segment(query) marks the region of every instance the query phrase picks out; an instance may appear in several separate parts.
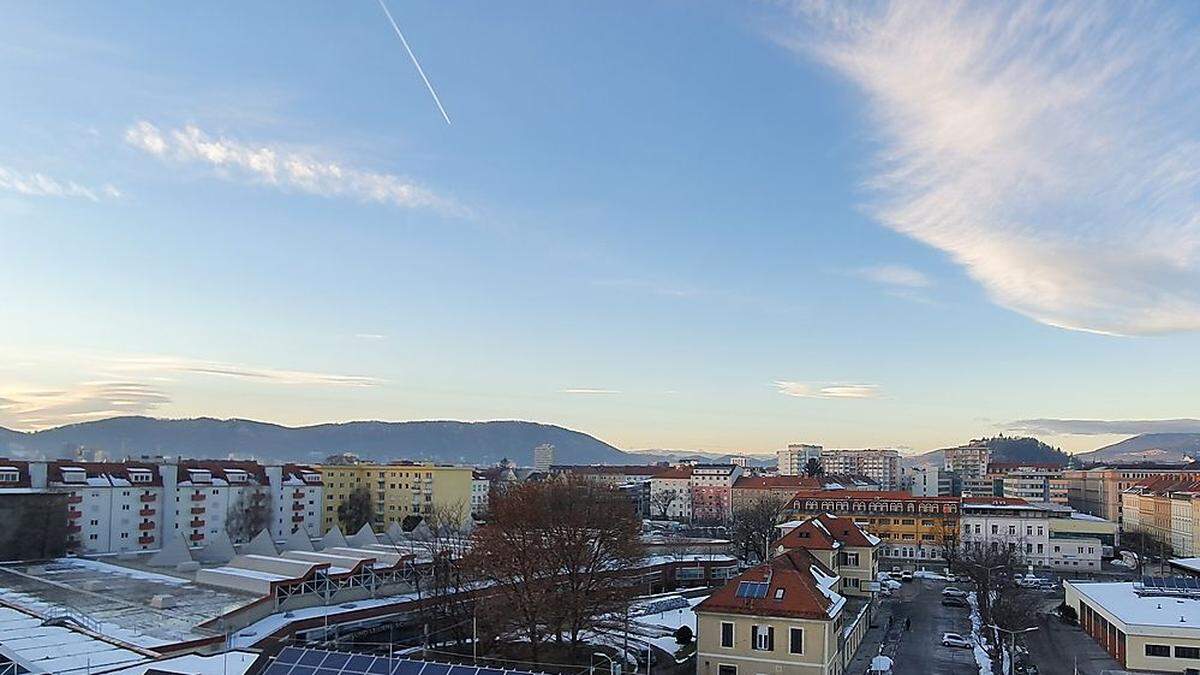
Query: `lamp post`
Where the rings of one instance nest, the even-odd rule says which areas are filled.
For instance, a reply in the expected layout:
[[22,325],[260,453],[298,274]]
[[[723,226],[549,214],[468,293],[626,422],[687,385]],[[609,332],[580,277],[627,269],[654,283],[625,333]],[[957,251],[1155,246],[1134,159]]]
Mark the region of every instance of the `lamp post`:
[[1015,638],[1017,634],[1027,633],[1038,630],[1038,626],[1016,630],[1011,630],[1002,628],[994,624],[989,624],[989,627],[999,632],[1007,633],[1010,637],[1010,648],[1008,655],[1007,662],[1008,666],[1006,670],[1007,675],[1012,675],[1014,666],[1015,646]]
[[[610,663],[610,675],[617,675],[615,668],[616,665],[614,660],[606,654],[602,652],[593,652],[591,657],[602,657]],[[589,671],[590,673],[594,666],[592,666],[590,660]]]

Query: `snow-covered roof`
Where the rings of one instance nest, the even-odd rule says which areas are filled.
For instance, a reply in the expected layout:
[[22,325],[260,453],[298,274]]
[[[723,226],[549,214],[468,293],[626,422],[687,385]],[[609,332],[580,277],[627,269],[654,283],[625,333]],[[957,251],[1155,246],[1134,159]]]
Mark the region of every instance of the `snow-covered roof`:
[[81,674],[148,660],[146,655],[94,637],[66,626],[44,625],[44,620],[9,607],[0,606],[0,634],[6,654],[17,663],[35,673],[52,673],[66,675]]
[[1172,635],[1200,640],[1200,598],[1139,594],[1133,582],[1092,582],[1066,581],[1070,586],[1090,604],[1111,614],[1128,627],[1139,626],[1147,628],[1152,634],[1161,634],[1162,629],[1169,629]]

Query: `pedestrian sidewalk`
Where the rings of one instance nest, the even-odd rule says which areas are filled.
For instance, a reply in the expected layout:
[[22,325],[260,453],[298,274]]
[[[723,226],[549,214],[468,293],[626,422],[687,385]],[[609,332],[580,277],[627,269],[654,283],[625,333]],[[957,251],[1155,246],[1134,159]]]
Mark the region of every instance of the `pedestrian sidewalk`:
[[872,658],[879,654],[881,646],[885,641],[896,600],[892,599],[886,599],[879,604],[873,621],[854,656],[846,667],[845,671],[846,675],[861,675],[866,672]]

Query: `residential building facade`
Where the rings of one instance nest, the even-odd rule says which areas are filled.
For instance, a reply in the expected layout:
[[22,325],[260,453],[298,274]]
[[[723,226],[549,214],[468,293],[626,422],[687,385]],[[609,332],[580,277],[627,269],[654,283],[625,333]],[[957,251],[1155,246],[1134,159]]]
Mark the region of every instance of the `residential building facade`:
[[705,523],[721,523],[729,521],[732,516],[732,502],[733,486],[742,474],[742,468],[731,464],[698,464],[693,465],[690,483],[690,489],[692,516],[693,521]]
[[429,516],[437,512],[451,518],[465,519],[470,516],[474,471],[470,467],[402,462],[383,464],[361,462],[356,464],[338,464],[318,466],[324,484],[324,501],[322,532],[327,531],[338,523],[337,508],[357,490],[365,489],[371,496],[375,516],[373,525],[377,530],[387,527],[391,522],[401,523],[410,516]]
[[1068,504],[1078,511],[1097,516],[1123,526],[1123,514],[1122,493],[1139,482],[1153,478],[1170,478],[1183,479],[1200,477],[1200,468],[1176,467],[1128,466],[1124,467],[1100,467],[1088,469],[1064,469],[1063,477],[1067,484]]
[[820,458],[824,474],[853,475],[863,475],[877,482],[883,490],[894,490],[900,487],[900,478],[899,451],[892,449],[822,449]]
[[965,493],[967,480],[973,478],[981,478],[987,474],[990,461],[991,453],[985,442],[981,441],[973,441],[965,445],[943,449],[943,468],[947,471],[957,472],[963,479]]
[[841,593],[848,597],[872,598],[871,583],[878,578],[879,566],[879,556],[882,540],[863,529],[851,518],[821,514],[800,520],[787,522],[776,526],[781,535],[772,545],[774,554],[778,555],[800,548],[807,549],[841,578]]
[[1104,545],[1099,538],[1085,536],[1069,528],[1055,529],[1054,522],[1061,520],[1072,521],[1071,510],[1067,507],[1044,502],[1033,503],[1022,499],[1003,497],[963,497],[960,520],[962,526],[961,543],[962,547],[987,548],[1009,548],[1026,564],[1039,568],[1088,572],[1100,571]]
[[777,451],[777,471],[780,476],[801,476],[806,474],[806,469],[810,459],[820,462],[821,458],[822,446],[811,444],[796,443],[790,444],[785,448]]
[[554,464],[555,454],[555,446],[547,443],[536,446],[533,451],[533,466],[535,471],[544,472],[548,472]]
[[650,517],[654,519],[690,522],[692,518],[691,483],[692,475],[692,466],[681,466],[661,470],[650,479]]

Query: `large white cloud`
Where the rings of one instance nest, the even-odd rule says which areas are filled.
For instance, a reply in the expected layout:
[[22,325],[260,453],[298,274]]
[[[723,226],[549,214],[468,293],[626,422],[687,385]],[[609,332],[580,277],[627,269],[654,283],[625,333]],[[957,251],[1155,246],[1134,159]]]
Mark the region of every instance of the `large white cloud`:
[[245,142],[211,135],[194,125],[164,130],[143,119],[126,129],[125,138],[127,144],[161,159],[211,166],[222,176],[327,197],[344,197],[408,208],[430,209],[454,215],[466,215],[467,209],[405,178],[392,174],[359,169],[341,162],[325,160],[270,144]]
[[1200,42],[1181,16],[1185,4],[1134,5],[1130,3],[951,3],[908,0],[894,3],[808,3],[797,5],[800,28],[782,37],[786,45],[848,77],[867,97],[870,122],[881,148],[867,186],[873,191],[872,212],[887,226],[944,251],[986,289],[993,301],[1045,324],[1101,333],[1142,334],[1200,330]]

